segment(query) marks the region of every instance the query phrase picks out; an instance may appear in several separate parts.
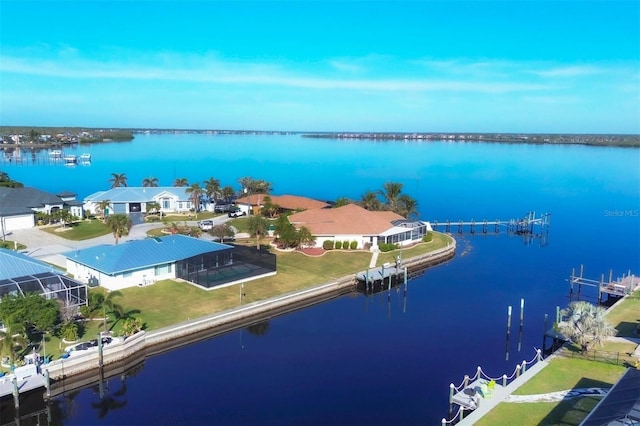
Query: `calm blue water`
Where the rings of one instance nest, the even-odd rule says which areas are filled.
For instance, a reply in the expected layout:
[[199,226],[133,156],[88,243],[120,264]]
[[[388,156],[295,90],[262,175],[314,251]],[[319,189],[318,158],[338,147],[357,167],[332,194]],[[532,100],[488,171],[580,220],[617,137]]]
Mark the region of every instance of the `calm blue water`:
[[[522,239],[501,235],[460,237],[458,257],[410,282],[405,296],[403,288],[371,297],[347,296],[269,321],[267,333],[257,336],[244,329],[148,359],[134,377],[110,380],[109,389],[115,402],[106,413],[98,408],[99,395],[87,388],[66,402],[60,422],[69,425],[104,424],[264,424],[311,425],[436,424],[448,414],[448,383],[460,383],[464,374],[473,374],[478,365],[495,377],[511,373],[516,364],[532,358],[542,343],[543,317],[568,304],[566,279],[574,267],[584,264],[586,276],[596,279],[613,268],[614,277],[640,268],[640,150],[575,146],[546,146],[467,143],[403,143],[307,139],[296,136],[257,136],[153,135],[136,137],[135,142],[79,147],[75,153],[90,152],[94,159],[90,167],[3,165],[10,177],[52,192],[74,190],[81,197],[107,188],[111,173],[126,173],[130,185],[139,185],[144,177],[156,176],[162,185],[170,185],[177,176],[197,183],[212,176],[238,189],[237,179],[247,175],[272,182],[275,194],[299,194],[329,201],[343,196],[358,199],[365,190],[378,190],[386,181],[404,182],[404,191],[418,200],[421,217],[427,220],[517,218],[531,210],[553,214],[548,245],[524,244]],[[525,298],[525,320],[522,339],[518,338],[517,320],[521,298]],[[514,306],[511,339],[506,343],[507,306]]]

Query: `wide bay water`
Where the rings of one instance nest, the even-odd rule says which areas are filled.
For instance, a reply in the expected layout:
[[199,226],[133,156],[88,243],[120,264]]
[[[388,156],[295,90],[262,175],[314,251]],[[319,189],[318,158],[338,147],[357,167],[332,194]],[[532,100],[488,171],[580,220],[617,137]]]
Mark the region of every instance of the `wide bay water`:
[[[260,333],[243,329],[147,359],[134,375],[109,380],[109,400],[101,402],[94,388],[57,399],[54,416],[58,423],[70,425],[103,424],[333,424],[437,424],[448,413],[448,385],[474,373],[478,365],[495,377],[511,373],[517,363],[531,359],[542,343],[543,317],[568,304],[566,279],[573,269],[584,263],[586,276],[597,279],[612,268],[615,276],[640,271],[640,149],[482,143],[341,141],[303,138],[299,136],[193,135],[138,135],[133,142],[99,144],[65,149],[71,154],[92,153],[91,166],[5,164],[0,167],[14,179],[51,192],[74,191],[80,198],[108,187],[111,173],[125,173],[130,186],[139,185],[146,176],[158,177],[160,184],[170,186],[175,178],[184,177],[194,183],[213,177],[239,190],[237,179],[247,175],[273,183],[273,194],[297,194],[330,201],[342,196],[357,199],[367,190],[377,190],[387,181],[403,182],[403,191],[418,200],[422,220],[517,218],[532,210],[551,213],[551,228],[547,244],[525,244],[521,238],[504,235],[458,235],[458,255],[450,262],[428,270],[404,288],[372,296],[346,296],[270,320]],[[514,306],[514,324],[509,342],[506,338],[507,306]],[[517,329],[520,300],[525,299],[525,320],[521,339]]]

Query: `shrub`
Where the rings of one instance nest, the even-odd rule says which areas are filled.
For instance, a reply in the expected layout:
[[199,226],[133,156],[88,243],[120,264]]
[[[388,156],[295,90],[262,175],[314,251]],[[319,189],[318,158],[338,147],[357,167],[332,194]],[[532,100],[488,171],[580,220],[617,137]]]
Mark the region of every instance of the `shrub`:
[[433,233],[429,231],[427,233],[422,239],[423,242],[428,242],[432,241],[433,237]]
[[358,243],[357,241],[351,241],[350,245],[350,249],[353,250],[357,249]]
[[323,243],[323,249],[326,250],[332,250],[334,247],[334,242],[331,240],[325,240]]
[[388,252],[396,249],[399,248],[398,244],[386,243],[382,243],[378,245],[381,252]]
[[346,250],[347,249],[349,249],[349,241],[346,241],[346,240],[342,242],[342,248]]
[[342,242],[340,241],[335,241],[335,246],[333,247],[338,250],[342,248]]

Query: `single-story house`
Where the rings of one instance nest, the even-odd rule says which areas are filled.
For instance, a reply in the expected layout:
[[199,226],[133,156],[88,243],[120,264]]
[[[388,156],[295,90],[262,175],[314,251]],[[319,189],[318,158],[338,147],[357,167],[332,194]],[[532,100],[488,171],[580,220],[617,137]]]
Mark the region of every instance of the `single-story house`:
[[150,203],[158,203],[163,213],[184,212],[190,212],[194,207],[191,197],[186,191],[188,187],[116,187],[105,191],[100,191],[87,196],[84,200],[84,206],[85,210],[94,214],[102,214],[99,206],[101,202],[109,201],[109,205],[105,210],[105,215],[116,213],[144,213],[148,211],[147,205]]
[[250,206],[253,214],[258,213],[264,204],[264,197],[271,197],[271,203],[278,206],[282,209],[292,211],[302,211],[304,210],[330,208],[330,204],[322,201],[320,201],[306,197],[291,195],[285,195],[255,194],[236,199],[234,204],[247,214]]
[[369,211],[355,204],[349,204],[338,208],[326,209],[316,209],[306,210],[289,216],[289,221],[298,229],[303,226],[307,227],[316,238],[316,245],[321,247],[326,240],[337,241],[356,241],[358,249],[370,248],[375,249],[382,243],[391,243],[403,246],[420,241],[431,228],[429,223],[416,220],[409,220],[391,211]]
[[134,286],[151,284],[164,279],[183,279],[208,289],[276,274],[275,254],[263,253],[251,248],[233,246],[180,235],[170,236],[133,240],[116,245],[100,245],[80,250],[64,253],[67,260],[67,270],[78,279],[92,286],[100,285],[110,290],[116,290]]
[[75,193],[65,192],[56,195],[31,187],[14,188],[4,187],[0,187],[0,235],[14,230],[30,228],[34,227],[36,223],[34,214],[39,212],[49,214],[59,210],[67,210],[74,216],[81,218],[83,217],[84,211],[81,203],[77,201]]
[[66,276],[64,272],[50,265],[18,252],[0,248],[0,297],[7,295],[24,295],[30,292],[36,292],[48,299],[58,299],[65,307],[77,307],[87,304],[87,286],[83,283]]

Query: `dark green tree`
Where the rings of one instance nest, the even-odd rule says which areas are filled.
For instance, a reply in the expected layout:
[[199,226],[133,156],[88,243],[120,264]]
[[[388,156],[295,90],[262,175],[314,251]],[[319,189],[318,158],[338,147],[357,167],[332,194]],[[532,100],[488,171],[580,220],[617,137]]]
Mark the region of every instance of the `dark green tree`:
[[269,224],[265,218],[261,216],[250,216],[247,223],[250,235],[256,238],[257,248],[260,249],[260,238],[267,232]]
[[120,174],[116,173],[112,173],[112,177],[108,180],[111,184],[111,188],[120,187],[122,186],[126,187],[127,185],[127,179],[128,179],[124,173]]
[[118,244],[120,238],[128,234],[132,226],[132,222],[129,216],[125,214],[113,214],[108,217],[106,224],[113,234],[115,239],[115,244]]
[[226,223],[224,223],[213,226],[209,233],[211,235],[218,238],[223,243],[225,238],[231,238],[235,236],[235,233],[231,226]]

